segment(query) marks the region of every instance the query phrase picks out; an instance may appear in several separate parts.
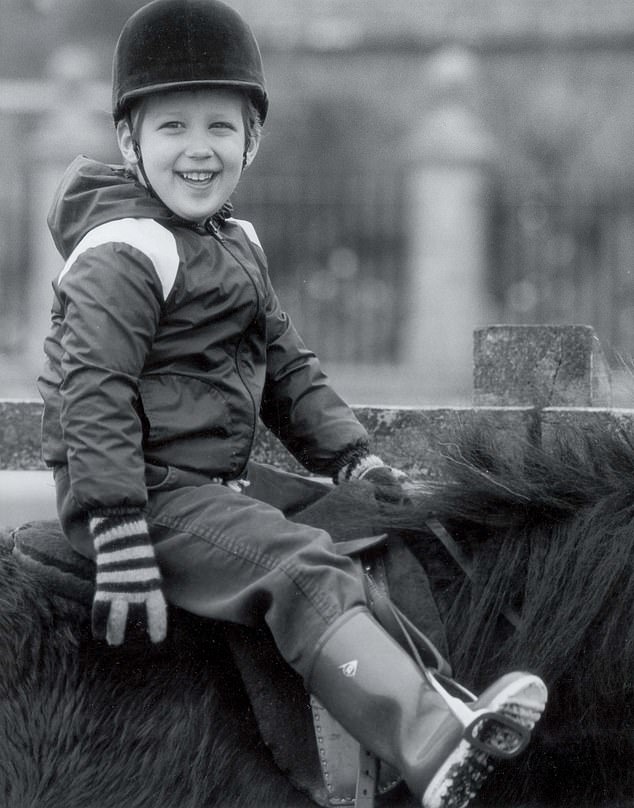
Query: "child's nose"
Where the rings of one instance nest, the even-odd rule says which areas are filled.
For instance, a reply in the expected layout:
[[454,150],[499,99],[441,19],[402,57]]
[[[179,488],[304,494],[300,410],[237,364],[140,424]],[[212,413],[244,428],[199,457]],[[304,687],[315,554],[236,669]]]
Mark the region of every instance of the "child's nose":
[[209,157],[213,155],[214,151],[209,142],[203,137],[192,137],[192,139],[188,142],[186,150],[186,156],[198,159]]

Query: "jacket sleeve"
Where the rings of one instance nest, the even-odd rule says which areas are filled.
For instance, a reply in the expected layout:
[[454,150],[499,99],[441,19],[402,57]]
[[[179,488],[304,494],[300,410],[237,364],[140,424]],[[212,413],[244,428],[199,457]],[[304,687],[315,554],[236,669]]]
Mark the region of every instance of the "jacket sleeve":
[[155,334],[161,313],[162,295],[160,282],[147,255],[127,244],[107,243],[84,253],[60,276],[57,291],[65,315],[61,341],[61,427],[66,445],[72,493],[79,505],[87,510],[115,507],[143,507],[146,503],[142,441],[142,425],[137,408],[138,381]]
[[333,390],[315,354],[306,347],[287,314],[283,310],[266,275],[267,289],[267,375],[261,409],[261,417],[264,423],[282,442],[291,453],[311,472],[333,475],[356,454],[368,452],[368,434],[350,408]]

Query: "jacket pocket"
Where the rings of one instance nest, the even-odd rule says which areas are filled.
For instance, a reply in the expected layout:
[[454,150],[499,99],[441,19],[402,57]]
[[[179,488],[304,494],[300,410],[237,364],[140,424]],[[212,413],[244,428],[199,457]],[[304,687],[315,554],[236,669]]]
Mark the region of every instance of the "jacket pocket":
[[166,487],[169,483],[171,476],[171,467],[167,466],[163,466],[147,463],[145,465],[145,483],[148,491],[159,491]]
[[227,437],[232,431],[231,413],[227,401],[217,389],[203,381],[192,377],[178,374],[164,374],[143,377],[140,381],[140,394],[148,443],[154,444],[192,438],[198,435],[208,437]]

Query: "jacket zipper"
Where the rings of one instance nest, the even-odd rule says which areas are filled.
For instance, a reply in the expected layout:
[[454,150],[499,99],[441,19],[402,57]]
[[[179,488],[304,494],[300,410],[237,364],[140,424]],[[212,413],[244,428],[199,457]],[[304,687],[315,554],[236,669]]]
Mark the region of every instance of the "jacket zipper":
[[[227,246],[219,227],[210,217],[206,221],[204,226],[208,233],[226,250],[242,269],[246,275],[252,286],[255,294],[256,302],[256,308],[255,319],[259,314],[261,305],[261,301],[257,286],[253,278],[244,265]],[[241,336],[237,344],[234,356],[234,363],[237,374],[245,389],[251,403],[253,417],[252,422],[251,434],[247,456],[247,463],[252,451],[258,419],[258,414],[253,396],[240,369],[239,360],[240,349],[243,343],[243,336]],[[245,463],[240,471],[241,474],[247,464]]]
[[208,233],[210,234],[218,241],[222,244],[224,244],[224,239],[220,230],[219,226],[214,222],[212,218],[208,218],[205,222],[204,226]]

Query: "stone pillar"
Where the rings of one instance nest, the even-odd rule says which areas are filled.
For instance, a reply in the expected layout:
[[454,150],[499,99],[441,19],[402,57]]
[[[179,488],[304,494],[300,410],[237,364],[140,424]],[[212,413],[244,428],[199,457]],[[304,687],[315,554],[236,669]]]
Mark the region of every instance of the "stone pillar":
[[434,100],[421,120],[415,120],[415,136],[411,143],[407,201],[409,241],[408,276],[408,314],[404,331],[402,359],[425,388],[442,399],[468,398],[471,390],[472,362],[472,336],[474,328],[497,319],[487,290],[489,214],[489,179],[494,150],[492,140],[472,106],[478,67],[471,56],[460,50],[451,50],[435,56],[429,64],[428,79]]
[[106,161],[114,161],[117,151],[107,97],[95,97],[95,82],[99,73],[99,65],[90,51],[78,46],[67,46],[52,56],[49,69],[49,77],[51,85],[49,110],[45,110],[28,145],[30,152],[30,233],[29,270],[25,281],[28,285],[28,311],[25,331],[24,368],[30,379],[39,373],[43,359],[42,343],[48,332],[52,299],[51,283],[64,263],[55,247],[47,227],[47,215],[60,180],[68,164],[79,154]]

